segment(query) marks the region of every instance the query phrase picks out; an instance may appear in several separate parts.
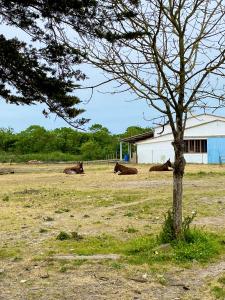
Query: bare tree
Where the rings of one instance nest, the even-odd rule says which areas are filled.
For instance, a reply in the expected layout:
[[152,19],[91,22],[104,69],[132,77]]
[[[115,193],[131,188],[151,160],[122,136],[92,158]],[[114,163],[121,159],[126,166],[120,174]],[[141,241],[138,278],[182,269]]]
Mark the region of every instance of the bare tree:
[[174,138],[173,145],[175,153],[175,159],[173,177],[173,217],[175,236],[179,238],[182,227],[182,199],[183,187],[182,183],[185,165],[184,152],[184,132],[188,112],[192,112],[193,108],[198,107],[205,109],[210,108],[217,108],[224,105],[224,85],[222,81],[224,76],[225,48],[224,37],[225,7],[223,1],[197,0],[169,0],[165,1],[159,0],[134,2],[133,13],[120,20],[119,16],[131,10],[131,1],[104,1],[110,9],[106,10],[106,21],[101,32],[101,39],[88,39],[81,37],[88,52],[88,60],[98,67],[111,74],[111,76],[120,82],[121,86],[125,86],[137,94],[139,98],[147,100],[150,106],[167,116]]
[[[79,36],[79,44],[63,36],[65,43],[71,47],[78,47],[88,62],[105,71],[110,76],[109,80],[114,79],[118,81],[121,90],[129,90],[136,94],[137,98],[146,100],[151,108],[155,109],[162,115],[166,116],[165,121],[170,123],[174,139],[173,144],[175,154],[175,159],[173,177],[173,227],[176,238],[181,237],[182,227],[182,210],[183,178],[185,166],[184,151],[184,133],[186,124],[187,114],[192,112],[194,108],[209,109],[215,109],[224,106],[224,84],[223,80],[225,63],[225,8],[224,1],[220,0],[107,0],[98,2],[99,25],[95,18],[94,35],[86,33]],[[66,25],[72,28],[72,23]],[[83,46],[80,48],[81,41]]]

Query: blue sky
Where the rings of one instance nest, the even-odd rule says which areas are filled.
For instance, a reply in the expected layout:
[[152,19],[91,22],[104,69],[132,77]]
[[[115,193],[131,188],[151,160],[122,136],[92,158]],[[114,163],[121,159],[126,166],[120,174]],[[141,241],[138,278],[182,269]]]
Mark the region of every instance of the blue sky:
[[[87,130],[92,124],[99,123],[108,128],[113,133],[121,133],[125,131],[128,126],[135,126],[150,127],[154,125],[145,119],[151,119],[160,115],[157,111],[150,109],[144,100],[134,100],[135,96],[127,93],[110,94],[115,91],[115,84],[111,83],[95,90],[90,101],[86,101],[90,98],[90,90],[75,91],[75,95],[79,96],[83,103],[82,107],[87,111],[83,115],[83,117],[92,119],[86,126]],[[42,114],[44,107],[40,105],[30,106],[19,106],[8,104],[6,104],[4,100],[0,98],[0,128],[6,128],[11,127],[17,132],[25,129],[31,125],[41,125],[48,129],[53,129],[59,127],[68,126],[64,121],[52,114],[49,118],[45,118]],[[81,83],[87,86],[94,85],[106,79],[100,71],[88,65],[77,66],[90,78]],[[6,26],[1,25],[1,31],[9,38],[16,36],[26,41],[26,35],[17,29],[13,29]]]
[[[126,96],[122,94],[113,95],[105,95],[95,92],[91,100],[86,104],[82,105],[86,111],[83,116],[92,120],[87,124],[86,128],[96,123],[99,123],[108,128],[113,133],[119,133],[124,131],[129,126],[136,125],[146,127],[151,124],[143,119],[143,111],[147,117],[148,108],[146,103],[140,100],[133,102],[126,102],[132,99],[132,97],[128,95]],[[43,106],[39,105],[31,106],[18,106],[4,103],[4,100],[0,99],[0,110],[1,114],[0,123],[0,127],[8,128],[9,127],[13,128],[16,132],[20,131],[31,125],[40,125],[50,129],[64,126],[68,126],[64,121],[52,114],[47,120],[42,114]],[[87,96],[82,98],[86,100]]]
[[[134,97],[128,93],[124,94],[103,94],[96,89],[92,98],[88,103],[86,103],[90,96],[90,91],[86,91],[74,92],[85,102],[82,106],[86,111],[82,116],[92,120],[87,124],[86,129],[92,125],[92,124],[99,123],[108,128],[113,133],[119,133],[124,132],[127,127],[135,125],[145,127],[152,126],[149,122],[144,119],[143,114],[150,119],[152,116],[146,103],[142,100],[136,101],[132,101]],[[30,106],[19,106],[8,104],[6,104],[4,100],[0,98],[0,128],[6,128],[11,127],[17,132],[22,130],[31,125],[40,125],[50,129],[64,126],[68,126],[64,121],[52,114],[47,120],[41,113],[44,107],[40,105]],[[100,70],[97,70],[90,66],[85,65],[80,67],[85,73],[89,79],[82,83],[87,86],[95,84],[105,79]],[[27,41],[27,37],[26,34],[15,28],[13,29],[4,25],[1,25],[1,32],[9,38],[15,37]],[[105,92],[113,92],[115,84],[110,84],[100,89]],[[154,116],[158,115],[154,112]]]

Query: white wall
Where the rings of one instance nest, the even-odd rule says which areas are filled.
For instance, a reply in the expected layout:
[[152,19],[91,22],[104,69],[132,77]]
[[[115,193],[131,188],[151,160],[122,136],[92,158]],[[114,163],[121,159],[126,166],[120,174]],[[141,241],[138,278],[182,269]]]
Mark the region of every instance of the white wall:
[[[174,162],[174,151],[171,143],[173,140],[173,136],[170,129],[167,125],[162,135],[156,135],[162,128],[156,128],[154,138],[150,138],[142,141],[137,142],[137,151],[138,163],[161,163],[165,162],[169,157]],[[187,126],[184,135],[184,139],[207,139],[208,137],[225,136],[225,118],[216,117],[211,115],[202,115],[195,118],[190,118],[187,122]],[[185,158],[188,163],[208,163],[208,157],[207,153],[189,153],[185,154]]]
[[[170,159],[172,163],[174,160],[174,150],[172,146],[170,141],[165,142],[150,144],[141,144],[137,145],[137,153],[138,163],[163,163]],[[208,157],[207,153],[185,153],[184,156],[187,163],[200,163],[207,164],[208,162]]]
[[184,155],[185,159],[187,163],[196,163],[207,164],[208,162],[208,154],[206,153],[187,153],[185,154]]
[[174,161],[174,151],[170,141],[165,141],[165,142],[146,144],[138,144],[137,147],[137,155],[138,163],[161,163],[166,162],[170,157],[171,161]]

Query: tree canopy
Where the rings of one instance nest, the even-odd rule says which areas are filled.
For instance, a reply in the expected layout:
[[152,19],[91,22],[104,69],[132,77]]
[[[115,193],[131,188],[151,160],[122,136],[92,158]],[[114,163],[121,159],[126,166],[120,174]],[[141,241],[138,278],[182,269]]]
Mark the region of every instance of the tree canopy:
[[[87,120],[83,118],[77,118],[84,110],[79,108],[80,99],[72,94],[78,85],[77,81],[85,79],[85,74],[73,67],[80,63],[80,58],[76,49],[66,48],[66,43],[61,38],[57,38],[57,32],[60,28],[62,21],[67,21],[73,24],[74,30],[87,31],[90,25],[90,19],[95,15],[96,7],[96,1],[92,0],[78,1],[80,0],[71,0],[45,1],[29,0],[23,1],[17,0],[0,0],[0,25],[7,25],[0,27],[1,32],[0,37],[0,97],[4,99],[7,103],[22,104],[31,104],[42,103],[46,104],[48,109],[44,109],[43,112],[46,116],[50,113],[55,113],[66,121],[75,126],[83,125]],[[13,38],[8,38],[5,29],[12,33],[14,29],[23,31],[23,38],[19,38],[20,34]]]
[[[95,124],[90,127],[88,132],[83,132],[65,127],[52,130],[48,130],[43,127],[36,125],[29,126],[28,128],[18,133],[14,132],[14,130],[10,128],[8,129],[0,128],[0,161],[9,161],[10,159],[17,161],[26,161],[32,159],[49,160],[50,155],[51,153],[51,160],[57,161],[60,160],[89,160],[119,158],[119,138],[126,136],[132,127],[128,127],[125,133],[117,134],[113,134],[105,127],[99,124]],[[142,133],[149,129],[136,126],[133,126],[136,132]],[[126,153],[127,149],[124,149],[124,154]]]

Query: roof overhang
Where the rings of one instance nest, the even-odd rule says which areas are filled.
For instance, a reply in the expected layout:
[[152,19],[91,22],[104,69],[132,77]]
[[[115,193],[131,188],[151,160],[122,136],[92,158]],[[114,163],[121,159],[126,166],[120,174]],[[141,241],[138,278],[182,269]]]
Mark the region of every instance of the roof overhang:
[[133,143],[137,142],[138,141],[144,140],[148,138],[153,138],[154,134],[152,130],[151,132],[147,132],[142,134],[135,135],[130,137],[120,139],[120,142]]

